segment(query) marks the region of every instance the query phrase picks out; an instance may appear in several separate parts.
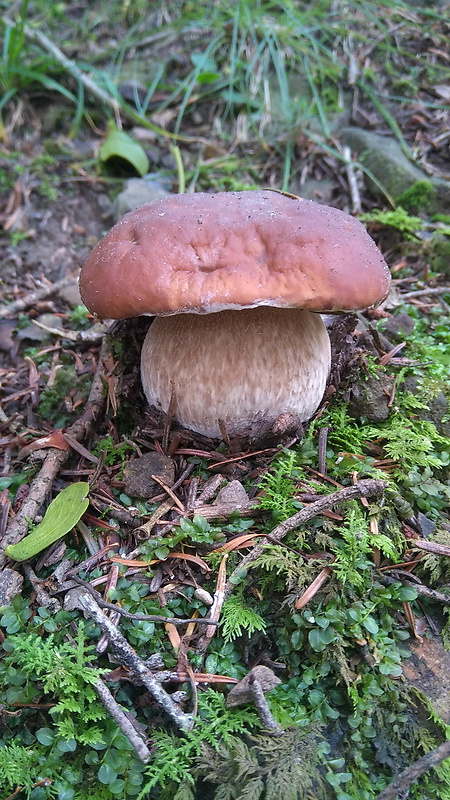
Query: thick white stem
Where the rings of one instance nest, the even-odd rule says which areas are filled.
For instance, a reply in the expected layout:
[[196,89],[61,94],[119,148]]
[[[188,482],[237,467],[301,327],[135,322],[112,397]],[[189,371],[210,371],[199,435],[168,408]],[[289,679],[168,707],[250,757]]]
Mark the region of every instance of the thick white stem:
[[156,318],[149,330],[142,349],[141,366],[143,388],[149,404],[167,412],[172,394],[176,402],[175,417],[182,426],[212,438],[221,438],[221,432],[218,420],[222,421],[230,435],[255,436],[269,428],[281,414],[290,413],[301,422],[310,418],[322,399],[330,367],[330,343],[326,329],[319,315],[308,311],[261,306],[253,309],[226,311],[204,315],[186,314]]

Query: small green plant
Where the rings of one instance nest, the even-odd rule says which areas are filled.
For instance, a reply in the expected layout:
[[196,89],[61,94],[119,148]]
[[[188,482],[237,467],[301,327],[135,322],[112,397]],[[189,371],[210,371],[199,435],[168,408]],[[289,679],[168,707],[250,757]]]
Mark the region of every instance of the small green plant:
[[93,668],[87,665],[92,649],[86,646],[83,625],[80,624],[76,640],[55,646],[54,635],[50,634],[46,640],[34,635],[11,637],[6,646],[6,663],[17,668],[26,680],[24,684],[26,689],[28,679],[39,680],[43,693],[59,699],[50,712],[55,724],[54,732],[44,729],[41,738],[59,738],[87,744],[97,743],[103,734],[94,723],[105,718],[105,712],[98,700],[92,686],[102,674],[102,670]]
[[297,456],[294,450],[289,451],[285,451],[276,459],[272,469],[268,470],[263,477],[260,483],[260,489],[262,493],[259,498],[259,507],[272,513],[273,520],[280,521],[292,515],[299,508],[294,499],[295,487],[294,479]]
[[197,723],[193,729],[187,732],[182,739],[164,732],[156,732],[154,736],[156,747],[155,757],[145,771],[146,782],[137,799],[142,800],[151,789],[158,786],[161,792],[159,796],[165,800],[171,800],[175,795],[176,788],[181,786],[194,788],[195,783],[192,766],[201,755],[206,746],[215,752],[239,742],[237,736],[259,730],[260,723],[255,711],[250,708],[226,710],[224,695],[209,688],[199,695],[199,711]]
[[[73,412],[73,402],[87,397],[90,387],[91,380],[88,375],[78,376],[72,362],[71,364],[63,364],[57,372],[53,385],[44,389],[41,393],[38,408],[39,413],[43,419],[51,420],[55,428],[64,427],[71,421]],[[83,404],[78,401],[77,406],[79,412],[83,411]]]
[[122,470],[130,453],[134,452],[134,447],[125,441],[118,443],[115,442],[110,434],[108,435],[97,441],[92,449],[94,454],[99,457],[101,456],[106,466],[115,466],[120,465]]
[[164,535],[155,536],[143,543],[140,547],[140,551],[145,557],[150,558],[165,559],[179,544],[192,545],[197,544],[210,545],[219,543],[226,537],[221,529],[211,526],[209,522],[199,515],[194,515],[193,519],[181,518],[178,525],[169,533]]
[[90,319],[90,315],[87,309],[84,305],[80,304],[70,309],[68,313],[68,320],[71,328],[78,330],[83,330],[88,328],[91,323]]
[[249,606],[248,602],[245,602],[243,595],[243,589],[237,591],[226,599],[222,609],[221,632],[225,642],[232,641],[243,634],[244,630],[249,637],[256,631],[260,631],[264,632],[266,628],[266,623],[263,617]]
[[412,216],[403,208],[400,206],[391,211],[384,211],[379,209],[375,209],[365,214],[359,215],[360,222],[369,223],[376,223],[394,228],[404,234],[406,238],[416,238],[416,232],[422,230],[424,223],[420,217]]
[[10,232],[10,242],[13,247],[17,246],[20,242],[28,238],[29,236],[28,232],[16,229]]
[[433,186],[430,181],[426,180],[417,181],[399,196],[395,200],[397,206],[401,207],[408,213],[413,214],[422,211],[426,211],[430,205],[435,193]]
[[29,797],[31,789],[36,782],[33,770],[35,763],[35,757],[32,748],[23,746],[13,742],[0,748],[0,788],[8,791],[13,796],[19,787]]
[[371,570],[372,566],[369,557],[375,547],[379,548],[385,556],[395,559],[400,556],[391,538],[383,534],[371,535],[366,519],[357,505],[353,504],[345,511],[344,522],[336,531],[336,535],[331,550],[334,554],[334,559],[332,567],[333,573],[344,587],[347,583],[359,590],[367,583],[367,570]]

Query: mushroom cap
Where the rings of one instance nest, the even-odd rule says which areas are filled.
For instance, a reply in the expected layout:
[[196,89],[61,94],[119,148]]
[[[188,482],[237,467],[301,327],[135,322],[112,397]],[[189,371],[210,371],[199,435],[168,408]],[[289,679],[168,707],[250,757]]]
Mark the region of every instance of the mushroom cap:
[[104,236],[85,261],[80,276],[81,295],[86,306],[99,317],[119,319],[143,315],[166,315],[186,312],[203,314],[230,309],[252,308],[257,306],[296,307],[318,312],[349,312],[379,304],[387,295],[390,282],[389,270],[378,248],[359,221],[338,209],[269,190],[208,194],[204,193],[173,195],[144,205],[128,213]]

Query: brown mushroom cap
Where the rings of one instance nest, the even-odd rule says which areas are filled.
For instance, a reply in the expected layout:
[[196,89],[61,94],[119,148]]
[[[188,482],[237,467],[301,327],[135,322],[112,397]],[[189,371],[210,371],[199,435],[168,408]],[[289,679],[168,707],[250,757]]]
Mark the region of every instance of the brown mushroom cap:
[[351,311],[376,305],[387,296],[390,280],[389,270],[379,250],[360,222],[339,210],[310,201],[268,190],[225,193],[174,195],[145,205],[125,215],[96,246],[83,265],[80,278],[81,295],[87,307],[100,317],[119,319],[146,314],[163,315],[185,312],[203,313],[268,305],[280,307],[297,307],[317,312]]

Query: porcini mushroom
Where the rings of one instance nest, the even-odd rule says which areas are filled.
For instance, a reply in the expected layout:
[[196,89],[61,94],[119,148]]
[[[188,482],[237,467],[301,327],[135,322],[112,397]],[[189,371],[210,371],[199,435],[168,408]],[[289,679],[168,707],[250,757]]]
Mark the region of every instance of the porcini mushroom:
[[338,209],[269,190],[225,193],[174,195],[145,205],[125,215],[96,246],[83,265],[80,278],[81,295],[87,307],[98,316],[119,319],[148,314],[156,317],[149,329],[142,349],[141,370],[143,387],[148,402],[166,412],[175,397],[175,417],[181,425],[208,437],[221,437],[224,427],[230,435],[258,436],[282,415],[293,415],[300,423],[310,418],[321,402],[330,368],[330,342],[320,313],[349,312],[379,304],[388,294],[390,275],[383,257],[361,223]]

